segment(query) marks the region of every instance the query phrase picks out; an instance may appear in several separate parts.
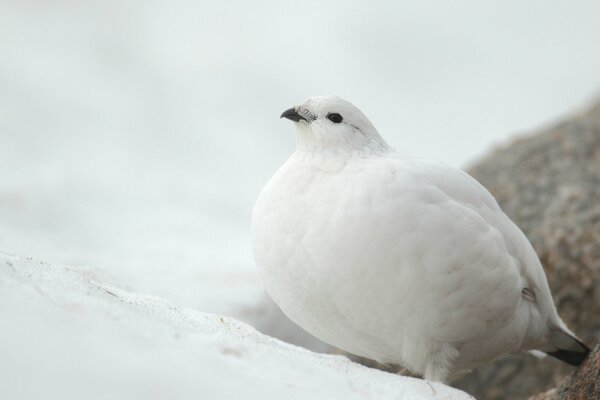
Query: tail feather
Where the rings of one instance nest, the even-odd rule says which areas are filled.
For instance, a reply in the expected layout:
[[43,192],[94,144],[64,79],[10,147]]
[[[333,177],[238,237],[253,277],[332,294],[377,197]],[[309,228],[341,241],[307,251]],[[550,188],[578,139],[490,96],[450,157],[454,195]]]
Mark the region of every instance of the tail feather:
[[592,350],[578,339],[570,334],[562,330],[556,330],[551,333],[550,342],[556,349],[552,351],[544,351],[549,355],[569,364],[575,366],[581,365],[591,351]]

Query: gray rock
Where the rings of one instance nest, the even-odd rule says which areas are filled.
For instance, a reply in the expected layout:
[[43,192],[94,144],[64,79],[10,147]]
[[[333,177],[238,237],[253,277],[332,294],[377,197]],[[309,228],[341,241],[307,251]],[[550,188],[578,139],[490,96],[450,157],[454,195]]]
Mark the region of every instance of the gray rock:
[[537,395],[530,398],[530,400],[577,400],[600,399],[600,344],[593,351],[582,365],[576,371],[573,375],[566,378],[558,387]]
[[596,399],[600,399],[600,345],[596,347],[586,360],[574,374],[573,377],[564,380],[557,389],[558,397],[561,400]]
[[[586,112],[575,116],[555,126],[530,136],[517,139],[505,147],[497,149],[467,171],[490,190],[504,210],[527,235],[542,260],[559,313],[570,328],[590,346],[596,344],[600,335],[600,102]],[[453,384],[481,399],[526,398],[554,387],[575,369],[549,357],[542,361],[528,356],[518,355],[500,360],[490,366],[478,369]]]

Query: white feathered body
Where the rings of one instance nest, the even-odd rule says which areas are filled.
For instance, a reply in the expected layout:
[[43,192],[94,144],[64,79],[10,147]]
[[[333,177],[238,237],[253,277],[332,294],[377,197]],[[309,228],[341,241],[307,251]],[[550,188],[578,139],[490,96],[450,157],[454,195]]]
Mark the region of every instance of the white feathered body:
[[[501,210],[490,193],[466,173],[451,167],[395,152],[363,154],[352,157],[338,157],[335,153],[303,151],[299,149],[277,172],[260,195],[253,214],[253,235],[255,259],[270,295],[290,318],[313,335],[346,351],[385,363],[400,363],[416,372],[427,373],[428,368],[441,368],[440,375],[472,368],[505,353],[544,348],[548,343],[548,325],[560,326],[542,266],[529,241]],[[525,287],[535,293],[535,299],[528,299],[521,293]]]

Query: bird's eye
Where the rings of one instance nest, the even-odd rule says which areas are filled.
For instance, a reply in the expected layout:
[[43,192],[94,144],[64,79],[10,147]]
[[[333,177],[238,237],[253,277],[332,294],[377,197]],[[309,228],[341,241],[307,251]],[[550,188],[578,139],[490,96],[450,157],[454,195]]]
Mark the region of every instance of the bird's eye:
[[327,119],[328,119],[334,123],[339,124],[337,123],[341,123],[343,119],[341,115],[337,113],[330,113],[327,115]]

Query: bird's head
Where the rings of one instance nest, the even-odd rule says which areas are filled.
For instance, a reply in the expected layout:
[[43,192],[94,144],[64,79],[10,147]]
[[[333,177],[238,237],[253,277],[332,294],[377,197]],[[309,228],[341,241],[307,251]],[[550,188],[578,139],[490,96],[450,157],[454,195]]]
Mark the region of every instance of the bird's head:
[[309,151],[324,151],[329,153],[344,154],[369,153],[390,151],[390,147],[382,138],[367,117],[357,108],[349,102],[336,96],[316,96],[309,99],[301,105],[288,109],[281,114],[281,118],[286,118],[295,122],[298,133],[298,149]]

